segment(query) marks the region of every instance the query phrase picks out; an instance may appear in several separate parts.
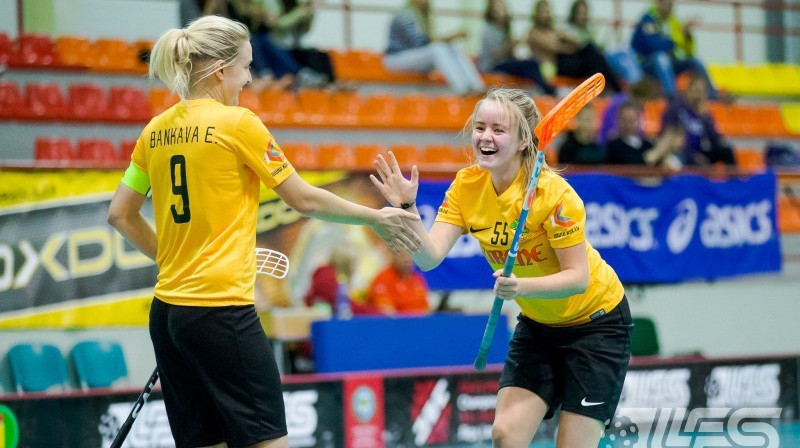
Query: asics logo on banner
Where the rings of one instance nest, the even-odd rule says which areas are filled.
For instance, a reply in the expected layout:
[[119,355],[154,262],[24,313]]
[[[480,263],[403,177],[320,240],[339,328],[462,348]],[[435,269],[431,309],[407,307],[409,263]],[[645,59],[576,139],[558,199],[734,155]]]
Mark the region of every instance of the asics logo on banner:
[[554,212],[551,216],[551,225],[558,225],[564,227],[568,227],[573,225],[575,221],[572,221],[570,217],[564,216],[562,213],[563,203],[559,203],[556,207]]
[[653,223],[659,218],[658,208],[643,208],[635,207],[627,210],[621,204],[609,203],[602,204],[594,202],[589,202],[585,206],[587,216],[586,225],[586,237],[595,248],[621,248],[628,247],[633,250],[642,252],[653,249],[656,245]]
[[604,404],[604,402],[603,401],[599,402],[593,402],[587,401],[587,397],[584,397],[581,401],[581,405],[585,407],[588,407],[600,405]]
[[[731,205],[709,204],[705,207],[705,215],[699,225],[700,243],[707,248],[726,248],[750,245],[754,246],[764,244],[773,237],[773,222],[771,216],[772,205],[768,199],[743,205]],[[687,198],[678,203],[675,208],[676,216],[670,224],[667,233],[667,246],[674,255],[683,252],[691,242],[698,226],[699,214],[698,206],[694,200]]]

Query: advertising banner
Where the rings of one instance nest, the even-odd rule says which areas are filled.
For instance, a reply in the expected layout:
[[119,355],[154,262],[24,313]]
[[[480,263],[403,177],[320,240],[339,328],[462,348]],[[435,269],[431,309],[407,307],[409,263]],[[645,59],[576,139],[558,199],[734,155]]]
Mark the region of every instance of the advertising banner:
[[[588,240],[626,283],[673,283],[694,280],[712,280],[746,274],[777,272],[781,270],[781,257],[775,207],[776,179],[774,173],[769,172],[742,179],[713,180],[697,176],[677,176],[665,179],[657,185],[645,185],[632,179],[602,174],[568,175],[567,179],[584,201],[587,217],[585,230]],[[439,267],[425,274],[431,289],[491,289],[494,279],[475,239],[463,235]],[[425,224],[428,228],[435,219],[437,210],[449,185],[447,181],[423,181],[420,185],[417,203]]]

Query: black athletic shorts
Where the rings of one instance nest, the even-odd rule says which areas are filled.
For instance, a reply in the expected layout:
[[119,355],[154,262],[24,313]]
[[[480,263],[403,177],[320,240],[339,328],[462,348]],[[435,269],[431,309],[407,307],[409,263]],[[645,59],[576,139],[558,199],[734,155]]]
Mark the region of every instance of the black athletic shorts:
[[569,327],[553,327],[540,324],[520,314],[500,380],[499,387],[515,386],[532,391],[547,403],[548,409],[545,419],[551,418],[559,406],[564,410],[593,418],[607,424],[612,419],[619,401],[631,353],[632,320],[627,300],[624,296],[619,305],[609,312],[587,323]]
[[154,348],[168,419],[177,448],[207,446],[225,442],[232,448],[247,446],[288,435],[279,373],[271,348],[253,306],[200,307],[171,305],[154,298],[150,312],[150,333]]

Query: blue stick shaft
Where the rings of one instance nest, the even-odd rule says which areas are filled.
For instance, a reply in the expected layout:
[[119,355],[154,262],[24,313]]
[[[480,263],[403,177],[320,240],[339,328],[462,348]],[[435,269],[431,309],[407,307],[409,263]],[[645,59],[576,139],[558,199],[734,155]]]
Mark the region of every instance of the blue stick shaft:
[[[540,150],[537,155],[532,175],[527,189],[522,208],[509,252],[508,252],[503,271],[503,276],[507,277],[511,275],[516,260],[519,247],[519,241],[524,230],[532,199],[531,195],[534,193],[544,161],[544,151]],[[489,352],[501,311],[503,303],[503,299],[495,296],[493,304],[474,365],[477,370],[481,370],[485,369]]]

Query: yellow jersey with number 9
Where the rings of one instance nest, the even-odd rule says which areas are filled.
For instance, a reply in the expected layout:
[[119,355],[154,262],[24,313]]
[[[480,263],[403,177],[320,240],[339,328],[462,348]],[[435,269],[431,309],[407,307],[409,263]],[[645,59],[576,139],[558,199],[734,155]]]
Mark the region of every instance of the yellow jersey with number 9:
[[[478,240],[484,256],[493,270],[502,269],[517,226],[528,181],[520,171],[511,186],[498,196],[494,190],[489,172],[476,165],[459,170],[439,209],[436,220],[462,227]],[[550,170],[542,170],[534,199],[525,223],[513,272],[518,277],[538,277],[560,272],[560,266],[554,250],[573,246],[585,241],[585,210],[582,201],[565,179]],[[523,314],[540,323],[553,326],[572,326],[588,322],[594,317],[610,312],[622,300],[624,289],[615,272],[601,257],[599,253],[586,240],[586,249],[590,272],[589,286],[584,293],[557,299],[515,298]]]
[[265,126],[257,116],[245,108],[226,106],[212,99],[182,101],[151,120],[137,140],[131,163],[149,176],[158,244],[157,261],[159,271],[155,294],[159,299],[174,305],[201,306],[249,305],[253,303],[256,270],[254,253],[260,181],[270,188],[277,186],[295,171]]

